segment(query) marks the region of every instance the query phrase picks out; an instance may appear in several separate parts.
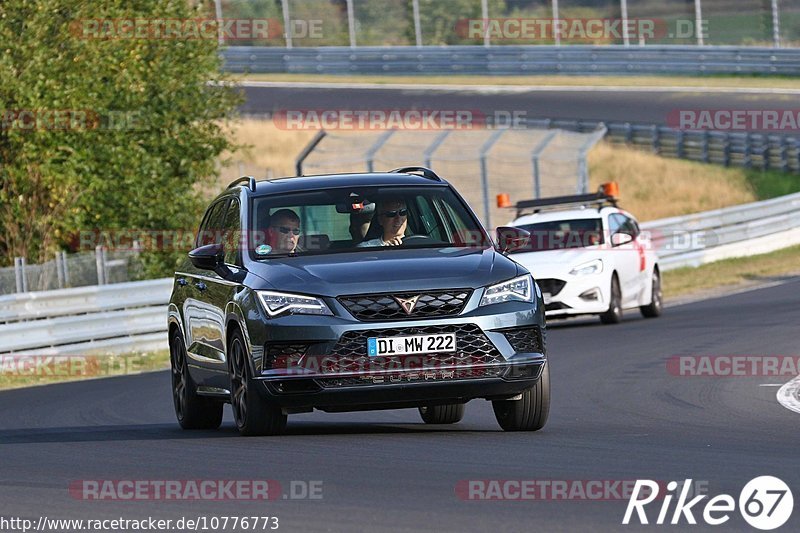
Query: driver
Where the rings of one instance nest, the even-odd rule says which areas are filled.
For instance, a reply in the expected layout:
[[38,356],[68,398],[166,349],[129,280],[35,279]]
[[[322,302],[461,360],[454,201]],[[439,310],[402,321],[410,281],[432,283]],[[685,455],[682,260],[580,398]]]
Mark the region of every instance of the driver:
[[394,198],[380,201],[376,207],[376,214],[373,221],[377,221],[382,230],[382,236],[378,238],[362,242],[357,245],[358,247],[381,246],[398,246],[402,243],[407,227],[408,210],[405,201],[401,199]]

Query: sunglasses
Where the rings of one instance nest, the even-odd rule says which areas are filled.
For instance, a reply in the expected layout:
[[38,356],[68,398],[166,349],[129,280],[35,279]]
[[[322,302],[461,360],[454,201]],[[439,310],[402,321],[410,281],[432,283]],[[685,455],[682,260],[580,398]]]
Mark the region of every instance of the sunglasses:
[[383,216],[389,218],[394,218],[398,216],[404,217],[407,216],[408,210],[405,208],[397,210],[390,211],[386,211],[380,214]]
[[292,233],[296,236],[300,235],[301,232],[299,228],[293,228],[282,226],[276,226],[276,230],[277,228],[281,233],[286,234]]

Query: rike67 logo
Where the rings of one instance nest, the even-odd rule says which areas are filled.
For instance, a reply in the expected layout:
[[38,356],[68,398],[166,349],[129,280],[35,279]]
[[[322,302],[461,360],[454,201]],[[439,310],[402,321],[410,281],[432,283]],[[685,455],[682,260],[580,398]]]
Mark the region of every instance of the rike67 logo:
[[[675,481],[668,482],[665,494],[659,494],[660,483],[650,480],[637,480],[627,506],[622,525],[630,524],[635,512],[639,523],[645,525],[650,523],[645,507],[656,500],[663,498],[655,524],[662,525],[666,523],[674,525],[681,524],[684,519],[686,524],[698,524],[694,513],[700,513],[702,507],[702,519],[709,525],[723,525],[730,519],[737,506],[733,496],[726,494],[717,495],[706,501],[704,506],[697,505],[709,495],[703,494],[689,499],[692,480],[688,479],[683,483],[679,496],[676,490],[680,485]],[[773,530],[785,524],[791,516],[793,508],[793,497],[790,488],[781,479],[771,476],[760,476],[749,481],[742,490],[738,499],[738,509],[744,519],[750,526],[762,530]],[[677,500],[670,516],[670,510],[675,495]]]

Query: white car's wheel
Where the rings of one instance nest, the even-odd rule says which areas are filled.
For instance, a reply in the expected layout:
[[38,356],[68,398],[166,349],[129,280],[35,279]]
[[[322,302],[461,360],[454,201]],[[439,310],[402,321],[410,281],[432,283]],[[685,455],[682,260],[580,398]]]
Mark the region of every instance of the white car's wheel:
[[663,294],[659,269],[655,268],[652,277],[652,291],[650,304],[640,307],[640,311],[644,317],[649,318],[659,317],[662,313],[663,307]]

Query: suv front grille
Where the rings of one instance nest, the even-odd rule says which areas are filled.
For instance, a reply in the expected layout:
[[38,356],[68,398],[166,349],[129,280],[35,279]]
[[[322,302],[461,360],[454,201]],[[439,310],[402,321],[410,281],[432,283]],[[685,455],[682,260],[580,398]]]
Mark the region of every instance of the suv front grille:
[[496,331],[503,333],[515,352],[520,353],[543,353],[544,345],[541,331],[538,325],[521,328],[511,328]]
[[[337,300],[356,318],[362,321],[374,321],[416,319],[431,317],[441,317],[457,315],[462,312],[472,292],[471,288],[450,290],[355,295],[343,296]],[[395,298],[406,300],[417,297],[417,300],[411,312],[407,313]]]
[[[471,324],[460,324],[456,325],[426,326],[407,328],[387,328],[362,331],[349,331],[344,333],[329,355],[324,357],[319,367],[322,373],[399,371],[403,372],[430,369],[439,369],[446,366],[463,366],[480,365],[503,362],[503,357],[477,325]],[[456,333],[456,352],[408,356],[392,355],[372,357],[367,356],[367,338],[372,337],[389,337],[441,333]]]
[[536,282],[539,286],[543,294],[544,293],[548,293],[552,296],[556,296],[563,288],[566,284],[566,282],[562,280],[556,279],[536,279]]

